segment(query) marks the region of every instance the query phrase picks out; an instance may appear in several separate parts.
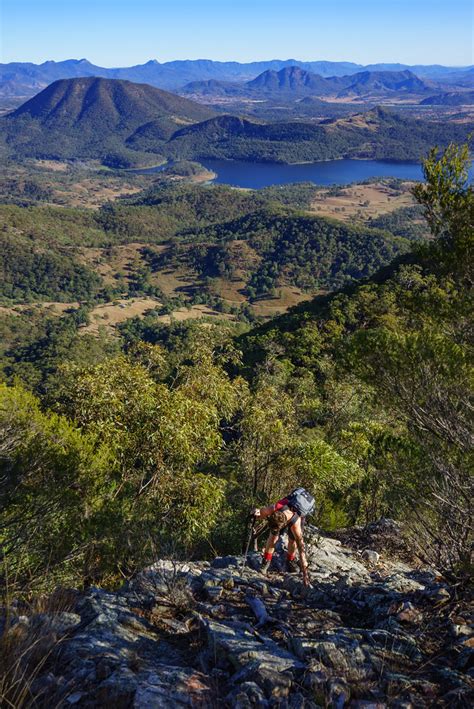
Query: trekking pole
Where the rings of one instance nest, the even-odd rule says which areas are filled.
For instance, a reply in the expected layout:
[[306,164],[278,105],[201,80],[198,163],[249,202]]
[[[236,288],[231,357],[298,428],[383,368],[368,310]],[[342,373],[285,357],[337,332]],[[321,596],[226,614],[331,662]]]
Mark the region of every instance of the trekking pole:
[[245,550],[241,569],[243,570],[245,568],[248,554],[252,541],[254,537],[255,525],[255,519],[256,519],[255,515],[251,515],[250,530]]
[[[257,542],[259,536],[266,530],[268,526],[266,520],[263,520],[260,524],[256,526],[256,519],[255,515],[252,515],[251,520],[251,525],[247,543],[244,554],[244,558],[242,564],[242,569],[245,568],[248,554],[252,542]],[[257,551],[257,547],[253,550]]]

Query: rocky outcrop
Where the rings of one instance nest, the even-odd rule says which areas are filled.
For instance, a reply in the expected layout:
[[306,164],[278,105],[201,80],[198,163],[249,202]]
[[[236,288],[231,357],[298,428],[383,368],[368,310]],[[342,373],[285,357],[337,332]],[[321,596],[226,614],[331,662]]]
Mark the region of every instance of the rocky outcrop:
[[[220,557],[211,562],[178,563],[160,560],[115,593],[95,588],[78,597],[73,611],[17,619],[17,623],[48,623],[59,638],[52,655],[32,684],[36,707],[61,706],[151,709],[165,707],[284,707],[299,709],[322,707],[371,709],[439,706],[460,707],[472,705],[474,640],[468,606],[456,601],[455,592],[434,570],[418,568],[401,560],[387,559],[380,546],[380,526],[363,537],[379,548],[351,549],[337,539],[319,534],[313,527],[307,533],[312,585],[307,589],[302,586],[300,577],[279,572],[282,555],[275,557],[273,570],[267,578],[258,573],[259,555],[251,553],[245,566],[243,557]],[[398,534],[394,526],[385,533]]]

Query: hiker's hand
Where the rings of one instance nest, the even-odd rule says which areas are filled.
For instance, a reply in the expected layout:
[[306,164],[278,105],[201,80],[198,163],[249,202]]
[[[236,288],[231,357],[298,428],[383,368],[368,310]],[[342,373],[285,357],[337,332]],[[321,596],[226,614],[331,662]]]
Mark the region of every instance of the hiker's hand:
[[308,571],[307,567],[305,568],[304,568],[302,572],[303,578],[303,585],[306,587],[310,586],[310,583]]

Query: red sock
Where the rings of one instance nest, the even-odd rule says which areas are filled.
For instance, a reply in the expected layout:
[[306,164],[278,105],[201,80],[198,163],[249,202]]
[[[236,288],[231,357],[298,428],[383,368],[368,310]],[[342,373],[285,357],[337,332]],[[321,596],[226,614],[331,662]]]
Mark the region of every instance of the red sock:
[[287,555],[287,560],[290,561],[294,560],[295,558],[295,552],[291,553],[288,552]]
[[264,552],[263,556],[266,561],[271,561],[272,559],[273,553],[269,552]]

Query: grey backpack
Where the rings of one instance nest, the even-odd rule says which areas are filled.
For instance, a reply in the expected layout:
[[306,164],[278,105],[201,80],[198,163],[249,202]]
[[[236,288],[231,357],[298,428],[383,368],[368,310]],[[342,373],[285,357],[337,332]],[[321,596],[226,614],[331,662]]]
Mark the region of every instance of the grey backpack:
[[314,511],[315,505],[315,498],[305,489],[301,487],[296,489],[287,496],[287,501],[288,507],[298,514],[301,517],[305,517],[309,515]]

